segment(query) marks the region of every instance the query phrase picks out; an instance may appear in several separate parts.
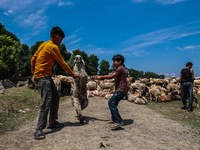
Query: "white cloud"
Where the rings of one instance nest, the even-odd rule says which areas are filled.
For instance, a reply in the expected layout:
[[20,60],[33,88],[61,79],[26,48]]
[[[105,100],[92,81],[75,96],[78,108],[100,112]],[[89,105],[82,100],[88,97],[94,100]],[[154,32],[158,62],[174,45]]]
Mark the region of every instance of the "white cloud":
[[9,11],[2,13],[5,15],[9,16],[9,15],[14,13],[14,11],[12,10],[7,10]]
[[146,1],[144,0],[132,0],[132,2],[136,2],[137,3]]
[[[165,5],[170,5],[180,3],[185,1],[187,0],[154,0],[155,3],[157,3]],[[147,2],[152,2],[152,0],[132,0],[132,2],[136,3]]]
[[79,43],[77,42],[81,41],[81,38],[76,39],[78,40],[71,41],[68,45],[68,46],[74,44]]
[[165,5],[167,5],[174,4],[186,1],[187,0],[156,0],[154,1]]
[[188,45],[190,46],[186,46],[181,48],[182,47],[177,47],[177,49],[182,50],[199,50],[200,49],[200,45]]
[[1,8],[7,11],[9,10],[14,11],[16,11],[24,9],[31,5],[33,2],[33,0],[1,0],[0,3],[0,8]]
[[[196,29],[196,24],[200,23],[199,22],[195,22],[187,25],[181,26],[175,26],[175,27],[158,30],[148,33],[136,36],[129,39],[121,43],[125,48],[123,48],[123,52],[133,51],[134,52],[136,50],[145,48],[152,45],[163,43],[168,43],[174,40],[182,38],[193,35],[200,34],[200,31]],[[138,51],[136,54],[137,55]]]
[[58,5],[59,7],[64,6],[73,6],[75,4],[70,1],[65,1],[67,2],[59,2]]
[[140,56],[149,54],[144,50],[135,50],[131,53],[134,55],[139,57]]
[[6,12],[2,13],[7,16],[10,15]]
[[25,25],[30,26],[32,26],[34,28],[38,28],[46,25],[46,23],[47,19],[44,14],[44,10],[42,9],[43,10],[39,10],[35,12],[28,15],[27,18],[24,19],[22,23]]

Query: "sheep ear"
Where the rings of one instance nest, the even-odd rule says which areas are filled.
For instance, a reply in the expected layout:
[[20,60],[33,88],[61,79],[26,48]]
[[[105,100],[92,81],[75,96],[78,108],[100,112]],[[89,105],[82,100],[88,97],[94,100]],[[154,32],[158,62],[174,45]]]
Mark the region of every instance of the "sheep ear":
[[82,58],[82,62],[85,67],[85,63],[83,59]]

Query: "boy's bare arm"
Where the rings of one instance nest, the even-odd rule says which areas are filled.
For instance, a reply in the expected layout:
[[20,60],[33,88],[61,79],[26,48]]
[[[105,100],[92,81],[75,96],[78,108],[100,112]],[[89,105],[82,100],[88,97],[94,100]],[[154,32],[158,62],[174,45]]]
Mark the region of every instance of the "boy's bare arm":
[[111,79],[115,77],[117,75],[115,74],[117,73],[113,72],[108,75],[98,76],[94,76],[94,79],[102,80],[105,79]]
[[179,81],[180,83],[182,79],[182,71],[181,69]]
[[189,70],[191,71],[192,79],[193,82],[194,80],[194,73],[193,69]]

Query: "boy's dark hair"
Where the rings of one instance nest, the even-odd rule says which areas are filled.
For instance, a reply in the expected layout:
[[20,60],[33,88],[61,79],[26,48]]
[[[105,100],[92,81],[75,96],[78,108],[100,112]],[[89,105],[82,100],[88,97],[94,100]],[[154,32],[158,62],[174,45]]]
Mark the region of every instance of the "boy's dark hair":
[[50,33],[51,37],[56,37],[54,36],[59,35],[63,37],[64,39],[65,35],[63,31],[60,27],[57,26],[52,28]]
[[194,65],[190,62],[187,62],[186,65],[187,68],[189,65]]
[[112,58],[113,62],[114,60],[119,62],[120,60],[122,65],[123,65],[125,60],[123,56],[121,55],[116,55]]

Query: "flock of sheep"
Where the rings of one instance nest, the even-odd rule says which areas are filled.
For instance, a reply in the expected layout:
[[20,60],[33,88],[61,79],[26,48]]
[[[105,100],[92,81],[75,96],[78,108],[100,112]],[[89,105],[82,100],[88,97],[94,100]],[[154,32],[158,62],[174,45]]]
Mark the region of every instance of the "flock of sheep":
[[[142,78],[144,79],[135,80],[134,81],[132,77],[128,78],[127,79],[128,89],[128,94],[126,98],[128,101],[133,102],[137,104],[146,104],[150,101],[161,102],[167,102],[175,100],[181,100],[181,86],[179,80],[179,78],[174,78],[154,79],[150,79]],[[114,91],[114,80],[106,80],[102,81],[90,81],[87,83],[88,95],[89,96],[104,96],[109,99],[112,95]],[[196,96],[197,93],[200,94],[200,78],[195,78],[194,83],[193,92],[193,96],[194,100],[197,104],[197,107],[199,107]]]
[[[179,80],[179,78],[175,78],[153,79],[148,79],[144,78],[142,79],[134,80],[133,77],[129,77],[131,78],[127,78],[128,89],[129,88],[127,97],[124,98],[128,100],[128,101],[133,102],[137,104],[146,104],[151,101],[160,102],[167,102],[177,100],[181,100],[181,86]],[[105,97],[106,99],[110,99],[115,89],[114,83],[114,79],[98,80],[92,80],[92,78],[88,77],[88,80],[86,85],[87,89],[87,97],[91,97],[96,96]],[[53,78],[58,90],[61,94],[61,85],[65,82],[71,83],[71,91],[73,94],[74,86],[74,80],[72,77],[68,76],[59,75],[55,77],[53,77]],[[196,96],[196,94],[200,94],[200,78],[198,77],[194,80],[193,93],[194,103],[195,101],[197,103],[197,107],[199,107]]]
[[[128,78],[127,77],[127,82],[129,90],[128,89],[128,94],[126,98],[128,101],[133,102],[137,104],[146,104],[150,101],[161,102],[165,102],[177,100],[181,100],[181,86],[179,80],[179,78],[175,78],[153,79],[145,79],[147,78],[139,79],[134,81],[132,77]],[[112,95],[113,94],[115,89],[114,84],[114,79],[99,80],[93,80],[89,77],[88,76],[89,79],[86,86],[87,86],[87,96],[90,97],[97,96],[104,97],[108,100]],[[66,83],[70,83],[70,88],[71,93],[73,93],[74,87],[74,80],[72,77],[68,76],[59,75],[55,77],[53,77],[53,79],[59,92],[62,93],[64,92],[60,92],[67,89],[61,89],[61,85]],[[193,92],[193,96],[194,100],[197,104],[197,108],[199,106],[197,101],[196,94],[200,94],[200,77],[196,77],[194,81]]]

